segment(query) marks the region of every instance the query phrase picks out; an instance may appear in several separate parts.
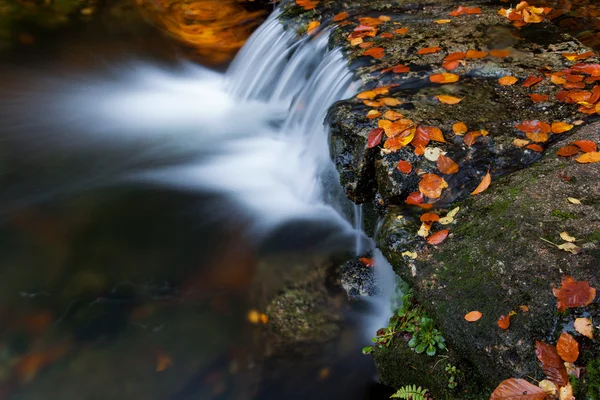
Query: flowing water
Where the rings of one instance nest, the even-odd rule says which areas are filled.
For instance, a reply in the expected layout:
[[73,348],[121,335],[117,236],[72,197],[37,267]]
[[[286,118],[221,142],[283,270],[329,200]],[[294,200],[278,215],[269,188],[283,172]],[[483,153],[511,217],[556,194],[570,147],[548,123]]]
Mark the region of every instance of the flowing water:
[[[373,379],[371,360],[359,353],[374,331],[387,321],[394,274],[379,252],[375,254],[378,280],[385,283],[380,297],[351,305],[333,280],[337,266],[352,255],[361,255],[373,245],[362,231],[362,209],[346,201],[330,158],[324,118],[331,103],[353,95],[358,88],[339,51],[327,50],[328,31],[300,39],[282,29],[275,12],[253,35],[225,74],[182,62],[156,63],[129,59],[125,61],[93,53],[90,62],[74,62],[69,51],[52,49],[43,64],[14,58],[2,65],[2,89],[0,93],[1,172],[0,214],[2,218],[0,262],[0,398],[20,399],[49,398],[72,399],[189,399],[376,398],[369,389]],[[303,328],[302,313],[319,315],[329,329]],[[285,311],[300,311],[301,317],[276,317]],[[275,317],[264,325],[263,312]]]

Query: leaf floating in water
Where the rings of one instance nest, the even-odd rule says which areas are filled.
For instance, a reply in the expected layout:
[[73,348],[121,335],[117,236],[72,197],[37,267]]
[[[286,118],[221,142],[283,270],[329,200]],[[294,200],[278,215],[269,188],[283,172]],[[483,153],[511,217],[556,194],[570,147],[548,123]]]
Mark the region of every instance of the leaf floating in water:
[[588,337],[588,338],[593,340],[594,339],[593,332],[593,326],[591,320],[587,318],[576,318],[575,322],[574,323],[574,329],[579,333],[584,336]]
[[428,54],[432,54],[441,51],[441,48],[439,47],[429,47],[427,48],[423,48],[417,51],[417,54],[421,55]]
[[578,163],[595,163],[600,162],[600,152],[588,152],[575,159]]
[[384,131],[382,128],[376,128],[372,130],[371,130],[368,136],[367,143],[367,147],[370,148],[377,147],[375,146],[379,145],[382,139]]
[[530,383],[523,379],[510,378],[501,382],[491,395],[490,400],[545,400],[547,396],[546,392],[542,389]]
[[500,328],[505,330],[509,328],[510,324],[510,319],[511,315],[509,314],[505,315],[501,315],[497,322],[497,323]]
[[449,233],[449,230],[445,229],[437,232],[429,237],[427,240],[427,243],[432,245],[436,245],[442,243],[447,237]]
[[446,104],[452,105],[460,103],[463,99],[448,95],[439,95],[435,96],[441,103]]
[[489,186],[491,182],[491,176],[489,172],[488,172],[477,187],[471,194],[472,195],[476,195],[486,190]]
[[569,333],[563,332],[560,336],[557,343],[556,348],[559,355],[564,361],[570,363],[574,363],[578,359],[579,353],[579,344]]
[[443,174],[454,174],[458,172],[459,170],[459,165],[450,158],[443,155],[440,155],[437,160],[437,169]]
[[308,24],[307,29],[307,34],[311,34],[320,26],[320,22],[318,21],[312,21]]
[[563,362],[558,353],[555,346],[540,341],[536,341],[535,346],[535,352],[537,357],[542,364],[544,372],[548,379],[560,387],[565,386],[568,382],[568,377],[566,369]]
[[514,85],[518,80],[519,79],[513,76],[505,76],[499,79],[498,78],[499,83],[503,86],[507,86]]
[[479,311],[471,311],[464,316],[464,319],[469,322],[473,322],[477,321],[482,317],[482,313]]

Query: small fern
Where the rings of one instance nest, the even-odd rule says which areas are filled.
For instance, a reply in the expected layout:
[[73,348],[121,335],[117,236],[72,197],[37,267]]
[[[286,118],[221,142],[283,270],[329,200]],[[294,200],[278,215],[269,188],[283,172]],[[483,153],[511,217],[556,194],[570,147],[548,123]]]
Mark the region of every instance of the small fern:
[[394,394],[389,398],[396,398],[408,400],[425,400],[427,393],[427,389],[424,389],[415,385],[407,385],[402,387]]

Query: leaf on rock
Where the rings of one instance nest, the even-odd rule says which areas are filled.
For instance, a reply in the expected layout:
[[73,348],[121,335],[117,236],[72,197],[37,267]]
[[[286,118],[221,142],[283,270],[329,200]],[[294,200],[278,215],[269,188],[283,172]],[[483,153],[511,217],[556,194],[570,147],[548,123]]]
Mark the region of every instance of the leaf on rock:
[[401,172],[405,174],[409,174],[412,170],[412,164],[404,160],[400,160],[397,165],[397,169]]
[[468,131],[467,125],[463,122],[456,122],[452,127],[453,132],[457,135],[462,135]]
[[500,328],[505,330],[509,328],[510,324],[510,319],[511,315],[509,314],[505,315],[501,315],[497,322],[497,323]]
[[441,51],[441,48],[439,47],[429,47],[427,48],[423,48],[417,51],[417,54],[421,55],[428,54],[432,54]]
[[573,243],[564,243],[562,244],[557,246],[557,248],[573,254],[578,254],[582,251],[581,250],[578,246]]
[[385,118],[392,121],[396,121],[403,118],[403,115],[397,112],[392,110],[389,110],[385,112],[384,117]]
[[376,59],[380,59],[384,57],[385,55],[385,49],[380,47],[373,47],[368,49],[363,52],[363,56],[370,56]]
[[437,232],[429,237],[427,240],[427,243],[432,245],[436,245],[442,243],[447,237],[449,233],[449,230],[445,229]]
[[535,346],[535,352],[538,359],[542,364],[544,372],[548,379],[560,387],[565,386],[568,382],[568,377],[566,369],[562,360],[557,351],[555,346],[540,341],[536,341]]
[[574,146],[568,145],[570,146],[566,146],[559,149],[556,154],[559,156],[566,157],[570,157],[577,154],[579,152],[579,148]]
[[595,163],[600,162],[600,152],[588,152],[575,159],[578,163]]
[[510,54],[510,50],[508,49],[493,49],[495,50],[490,50],[489,55],[493,57],[501,58],[508,57]]
[[446,104],[452,105],[460,103],[463,99],[448,95],[439,95],[435,96],[441,103]]
[[396,151],[409,144],[414,138],[416,129],[414,127],[407,129],[398,135],[391,137],[384,142],[384,148],[388,149],[392,151]]
[[410,67],[407,66],[402,64],[399,64],[392,69],[393,73],[406,73],[410,71]]
[[384,130],[381,128],[376,128],[372,130],[371,130],[368,136],[367,145],[368,148],[372,148],[375,147],[380,144],[380,143],[382,139]]
[[468,50],[466,54],[466,58],[473,59],[480,59],[486,57],[488,54],[488,52],[482,51],[472,50]]
[[548,394],[551,395],[555,395],[557,391],[557,389],[556,385],[552,382],[546,379],[544,379],[538,383],[538,386],[542,389]]
[[488,172],[477,187],[471,194],[472,195],[476,195],[486,190],[489,186],[491,182],[491,176],[489,172]]
[[523,86],[527,88],[528,88],[535,85],[543,80],[543,78],[542,77],[532,76],[528,76],[523,83]]
[[572,144],[580,148],[583,152],[587,153],[592,152],[596,152],[597,150],[597,146],[595,142],[588,140],[577,140],[579,141],[574,141]]
[[469,322],[473,322],[477,321],[482,317],[482,313],[479,311],[471,311],[464,316],[464,319]]
[[581,205],[582,204],[580,199],[577,199],[572,197],[568,197],[567,199],[570,203],[578,205]]
[[437,24],[446,24],[452,22],[452,20],[450,19],[441,19],[437,20],[432,21]]
[[568,242],[575,242],[577,239],[569,235],[568,232],[564,231],[560,233],[560,237],[564,240]]
[[408,33],[409,29],[408,27],[404,27],[406,28],[401,28],[394,30],[394,33],[397,34],[404,34]]
[[364,257],[360,258],[360,260],[364,265],[368,267],[372,267],[375,266],[375,262],[373,258],[369,258]]
[[534,385],[523,379],[510,378],[501,382],[491,395],[490,400],[545,400],[547,396],[546,392],[542,389]]
[[417,131],[421,130],[421,134],[425,133],[429,139],[435,141],[439,142],[446,143],[445,139],[442,132],[439,128],[431,126],[418,126]]
[[557,352],[564,362],[573,363],[578,359],[579,353],[579,344],[569,333],[563,332],[560,336],[557,342],[556,348]]
[[446,175],[457,173],[459,170],[459,165],[450,158],[443,155],[440,155],[437,160],[437,169],[443,174],[448,174]]
[[518,80],[516,77],[512,76],[505,76],[503,77],[498,79],[499,83],[503,86],[507,86],[514,85]]
[[348,18],[349,14],[349,13],[344,11],[337,14],[333,17],[333,21],[335,22],[339,22],[344,20]]
[[312,21],[308,24],[307,29],[307,34],[311,34],[320,26],[320,22],[318,21]]
[[434,74],[429,77],[431,82],[436,83],[444,84],[457,82],[458,81],[460,77],[458,75],[450,73],[444,72],[446,73]]
[[369,119],[374,119],[379,117],[383,114],[379,111],[375,110],[371,110],[367,113],[366,117]]
[[381,98],[381,100],[385,105],[392,107],[395,106],[402,104],[402,101],[399,100],[395,98],[387,97]]
[[555,291],[555,297],[557,297],[557,309],[562,312],[568,308],[575,308],[589,305],[594,299],[596,295],[596,289],[591,287],[587,281],[577,281],[569,276],[562,277],[561,287]]
[[369,90],[370,91],[364,91],[356,95],[358,96],[355,96],[359,99],[361,99],[366,100],[364,99],[370,100],[374,99],[377,95],[377,93],[373,91]]
[[418,230],[417,235],[425,238],[430,235],[430,231],[432,224],[431,222],[423,222],[420,227],[419,232]]
[[424,202],[424,197],[423,193],[419,192],[413,192],[408,195],[408,196],[405,202],[406,204],[413,205],[418,205]]
[[576,399],[573,394],[573,389],[571,384],[570,383],[565,386],[560,388],[559,391],[559,400],[576,400]]
[[575,322],[574,323],[574,329],[579,333],[584,336],[588,337],[588,338],[593,340],[594,339],[593,332],[593,326],[591,320],[587,318],[576,318]]
[[460,65],[460,61],[444,61],[442,65],[442,67],[448,71],[451,71],[459,67]]
[[574,125],[563,122],[557,121],[558,122],[553,122],[551,128],[553,133],[558,134],[566,132],[571,130],[574,126]]
[[425,213],[421,215],[420,220],[422,222],[436,222],[440,220],[440,218],[438,214],[434,213]]
[[302,7],[306,10],[310,10],[315,8],[318,5],[319,1],[317,0],[296,0],[296,4]]
[[454,218],[460,209],[460,207],[457,207],[447,213],[445,217],[441,218],[440,219],[438,222],[443,225],[447,225],[453,222],[454,220]]
[[421,193],[430,198],[435,199],[439,198],[444,188],[447,188],[448,186],[447,182],[441,177],[435,174],[423,174],[419,183],[419,189]]
[[529,94],[530,97],[533,102],[536,103],[548,101],[549,98],[548,95],[534,94]]
[[449,53],[444,59],[444,61],[457,61],[461,60],[465,58],[467,54],[466,52],[452,52],[454,53]]
[[530,143],[529,140],[522,139],[518,139],[518,138],[513,140],[513,145],[514,145],[521,148],[526,146]]
[[543,147],[537,144],[530,144],[526,146],[527,149],[540,153],[544,152],[543,151]]

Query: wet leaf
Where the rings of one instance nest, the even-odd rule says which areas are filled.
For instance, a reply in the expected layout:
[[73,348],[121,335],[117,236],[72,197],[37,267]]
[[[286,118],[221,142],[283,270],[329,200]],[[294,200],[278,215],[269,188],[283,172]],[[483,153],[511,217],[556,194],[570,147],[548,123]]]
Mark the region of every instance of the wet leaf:
[[466,54],[466,58],[471,59],[480,59],[485,57],[489,54],[487,52],[483,51],[472,50],[468,50]]
[[593,333],[593,326],[591,320],[587,318],[576,318],[575,322],[574,323],[574,329],[580,334],[589,338],[590,339],[594,340]]
[[443,155],[440,155],[437,160],[437,169],[443,174],[454,174],[458,172],[459,170],[459,165],[450,158]]
[[419,232],[418,230],[417,235],[425,238],[430,235],[430,229],[432,225],[432,223],[430,222],[423,222],[420,227]]
[[506,49],[493,49],[495,50],[490,50],[489,55],[493,57],[501,58],[508,57],[510,54],[510,50]]
[[479,320],[482,316],[482,313],[479,311],[471,311],[464,316],[464,319],[470,322],[474,322]]
[[526,137],[532,141],[538,143],[542,143],[548,141],[549,137],[547,133],[545,132],[526,132]]
[[600,64],[588,64],[580,63],[582,64],[577,64],[571,67],[572,70],[578,72],[593,76],[600,76]]
[[408,162],[403,160],[400,160],[397,165],[397,169],[401,172],[405,174],[409,174],[412,170],[412,166],[411,163]]
[[537,144],[530,144],[526,146],[527,149],[540,153],[542,153],[544,148]]
[[538,386],[542,389],[548,394],[551,395],[555,395],[557,391],[557,389],[556,385],[552,382],[546,379],[544,379],[538,383]]
[[425,149],[424,156],[425,158],[430,161],[437,162],[437,160],[442,153],[442,149],[441,149],[437,147],[428,147]]
[[588,51],[580,54],[574,53],[562,53],[563,57],[564,57],[570,61],[575,61],[579,60],[586,59],[595,55],[596,54],[592,51]]
[[406,73],[410,71],[410,67],[407,66],[402,64],[399,64],[392,69],[393,73]]
[[349,13],[344,11],[337,14],[333,17],[333,21],[335,22],[339,22],[344,20],[348,18],[349,14]]
[[581,205],[582,204],[580,200],[572,197],[568,197],[567,199],[570,203],[578,205]]
[[468,129],[466,124],[463,122],[456,122],[452,127],[453,132],[457,135],[462,135],[467,132]]
[[394,152],[409,144],[414,138],[416,129],[414,127],[406,130],[398,135],[391,137],[384,142],[384,148],[388,149]]
[[463,99],[448,95],[438,95],[436,96],[435,96],[440,102],[444,104],[448,104],[452,105],[460,103]]
[[530,143],[529,140],[521,139],[514,139],[513,141],[513,145],[514,145],[517,147],[524,147],[528,145]]
[[491,182],[491,176],[489,172],[488,172],[477,187],[471,194],[472,195],[476,195],[486,190],[489,186]]
[[528,76],[523,83],[523,86],[527,88],[531,87],[535,85],[543,80],[543,77],[532,76]]
[[551,74],[551,82],[554,84],[558,85],[562,85],[566,83],[567,82],[565,78],[558,76],[553,74],[552,76]]
[[551,128],[553,133],[558,134],[566,132],[571,130],[574,126],[574,125],[563,122],[557,121],[558,122],[553,122]]
[[530,383],[523,379],[510,378],[501,382],[491,395],[490,400],[545,400],[547,395],[544,390]]
[[385,32],[380,35],[381,38],[393,38],[393,34],[388,32]]
[[449,19],[441,19],[437,20],[432,21],[437,24],[446,24],[451,22],[453,20]]
[[383,106],[383,103],[378,101],[367,100],[363,100],[363,104],[367,105],[367,106],[376,108],[379,107]]
[[392,107],[402,104],[402,101],[399,100],[395,98],[387,97],[381,98],[381,100],[385,105]]
[[369,90],[370,91],[365,91],[358,94],[357,94],[356,98],[365,100],[363,99],[371,100],[377,96],[377,93]]
[[380,47],[372,47],[374,48],[370,48],[363,52],[362,56],[370,56],[376,59],[380,59],[384,57],[385,55],[385,49]]
[[383,114],[379,111],[375,110],[371,110],[367,113],[366,117],[369,119],[374,119],[379,117]]
[[461,60],[465,58],[467,53],[465,52],[452,52],[454,53],[449,53],[444,59],[444,61],[457,61]]
[[574,141],[572,144],[578,147],[584,152],[588,153],[589,152],[596,152],[597,150],[597,146],[595,142],[588,140],[577,140],[579,141]]
[[432,245],[436,245],[442,243],[447,237],[449,233],[449,230],[445,229],[437,232],[429,237],[427,240],[427,243]]
[[448,186],[447,182],[441,177],[435,174],[423,174],[419,183],[419,189],[421,193],[430,198],[435,199],[439,198],[444,188],[447,188]]
[[575,159],[578,163],[595,163],[600,162],[600,152],[588,152]]
[[367,147],[370,148],[377,147],[375,146],[379,145],[382,139],[384,131],[382,128],[376,128],[372,130],[371,130],[368,136],[367,143]]
[[457,82],[458,81],[460,77],[458,75],[450,73],[442,73],[440,74],[434,74],[429,77],[431,82],[436,83],[444,84]]
[[555,346],[539,341],[535,341],[535,352],[538,359],[542,364],[544,372],[548,379],[556,384],[557,386],[562,387],[568,383],[568,376],[564,364],[557,351]]
[[165,370],[170,366],[172,365],[172,359],[165,353],[161,351],[157,354],[156,367],[156,372],[161,372]]
[[529,307],[525,305],[521,305],[520,307],[519,305],[519,309],[523,312],[524,312],[524,313],[529,311]]
[[320,26],[320,22],[318,21],[312,21],[308,24],[307,29],[307,34],[311,34]]
[[375,266],[375,262],[373,258],[362,257],[359,259],[365,266],[369,267],[373,267]]
[[563,332],[560,336],[557,343],[556,348],[557,352],[564,362],[573,363],[578,359],[579,353],[579,344],[569,333]]
[[438,214],[434,213],[425,213],[421,215],[420,220],[422,222],[436,222],[440,220],[440,218]]
[[529,94],[530,97],[533,102],[536,103],[548,101],[549,97],[547,95],[533,94]]
[[556,154],[559,156],[566,157],[570,157],[579,153],[579,149],[575,146],[566,146],[559,149]]
[[565,231],[564,231],[560,233],[561,240],[562,239],[568,242],[575,242],[577,239],[571,236]]
[[394,30],[394,33],[397,34],[404,34],[408,33],[409,28],[407,27],[403,28],[401,28]]
[[418,126],[416,131],[421,131],[422,134],[424,132],[430,140],[439,142],[446,143],[445,139],[442,132],[439,128],[431,126]]
[[397,112],[392,110],[389,110],[385,112],[384,117],[385,118],[392,121],[396,121],[403,118],[403,115]]
[[546,134],[551,132],[551,127],[548,123],[537,120],[527,120],[515,125],[517,129],[523,132],[528,133],[534,133],[538,134],[541,133]]
[[505,330],[509,328],[510,324],[510,314],[506,314],[508,315],[503,315],[498,319],[497,323],[500,328]]
[[442,67],[448,71],[451,71],[459,67],[460,65],[460,61],[445,61],[444,63],[443,61]]
[[499,83],[503,86],[507,86],[514,85],[518,80],[519,79],[513,76],[505,76],[499,79],[498,78]]
[[424,197],[423,193],[419,192],[413,192],[408,195],[408,196],[405,202],[406,204],[413,205],[418,205],[424,202]]
[[557,297],[557,307],[561,312],[568,308],[575,308],[589,305],[594,299],[596,295],[596,289],[591,287],[587,281],[577,281],[569,276],[562,277],[562,279],[560,288],[555,291],[555,297]]
[[421,55],[428,54],[432,54],[441,51],[441,48],[439,47],[429,47],[427,48],[423,48],[417,51],[417,54]]
[[571,384],[570,383],[565,386],[560,388],[559,391],[559,400],[576,400],[573,394],[573,389]]
[[418,258],[418,254],[415,252],[405,251],[400,254],[404,257],[408,257],[412,259],[416,259]]
[[306,10],[310,10],[315,8],[318,5],[319,1],[317,0],[296,0],[296,4],[302,7]]
[[472,132],[468,132],[464,137],[463,140],[466,145],[470,147],[472,145],[473,145],[478,137],[482,136],[481,131],[470,131]]

